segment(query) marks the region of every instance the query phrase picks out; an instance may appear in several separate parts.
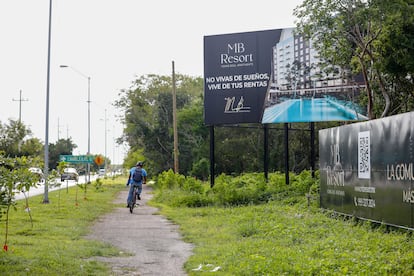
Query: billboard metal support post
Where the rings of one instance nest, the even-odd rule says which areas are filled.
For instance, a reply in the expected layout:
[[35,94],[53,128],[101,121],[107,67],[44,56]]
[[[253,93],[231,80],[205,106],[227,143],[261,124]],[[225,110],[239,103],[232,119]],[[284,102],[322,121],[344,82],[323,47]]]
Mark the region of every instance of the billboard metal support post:
[[178,141],[177,120],[177,114],[176,116],[177,111],[176,104],[176,90],[175,69],[175,64],[173,60],[172,63],[172,82],[173,110],[173,124],[174,144],[174,171],[177,175],[179,172],[179,160]]
[[288,132],[289,130],[288,123],[284,123],[284,132],[285,152],[285,182],[287,186],[289,183],[289,152],[288,139],[289,137]]
[[268,129],[268,125],[266,124],[263,125],[264,135],[264,174],[266,182],[267,184],[268,180],[268,167],[269,163],[268,156],[268,133],[269,133]]
[[215,145],[214,130],[214,125],[211,125],[210,128],[210,186],[212,187],[214,186],[215,174],[215,169],[214,171],[215,164],[215,160],[214,149]]
[[311,121],[310,126],[311,135],[310,133],[311,146],[310,144],[311,148],[310,158],[311,170],[312,178],[315,178],[315,123]]

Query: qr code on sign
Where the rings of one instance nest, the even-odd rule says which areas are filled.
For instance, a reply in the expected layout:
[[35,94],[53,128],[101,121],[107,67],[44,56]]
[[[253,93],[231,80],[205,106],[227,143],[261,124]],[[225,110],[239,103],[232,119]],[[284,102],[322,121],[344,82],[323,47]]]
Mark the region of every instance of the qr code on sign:
[[358,178],[366,179],[370,179],[370,132],[368,131],[366,132],[360,132],[358,135]]

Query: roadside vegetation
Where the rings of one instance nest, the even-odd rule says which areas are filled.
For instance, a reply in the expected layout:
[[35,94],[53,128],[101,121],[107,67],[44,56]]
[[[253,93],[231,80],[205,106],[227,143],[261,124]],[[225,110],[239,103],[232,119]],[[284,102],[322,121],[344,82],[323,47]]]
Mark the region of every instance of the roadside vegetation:
[[[8,221],[8,250],[0,250],[0,275],[110,275],[110,268],[105,264],[92,259],[97,256],[120,256],[119,250],[109,245],[100,242],[85,239],[85,235],[89,232],[91,226],[101,214],[110,212],[115,206],[112,202],[117,193],[125,187],[119,184],[120,180],[109,180],[93,182],[88,192],[87,199],[83,198],[83,190],[79,186],[49,193],[50,204],[41,203],[43,195],[28,198],[32,220],[28,214],[25,201],[19,200],[9,212]],[[4,238],[6,222],[4,215],[0,220],[0,238]]]
[[[221,175],[217,177],[213,188],[206,182],[174,173],[170,170],[159,175],[155,180],[152,204],[160,208],[160,213],[179,225],[181,233],[187,242],[194,244],[193,253],[184,266],[189,275],[211,274],[214,269],[214,275],[403,275],[414,274],[413,253],[414,240],[410,231],[342,216],[319,208],[318,177],[313,179],[309,171],[290,175],[291,184],[285,185],[284,173],[270,173],[267,184],[262,174],[252,173],[235,176]],[[0,275],[110,275],[109,265],[93,260],[98,256],[122,256],[121,250],[107,244],[84,238],[97,218],[119,206],[112,204],[116,194],[124,188],[125,178],[116,178],[92,183],[86,200],[79,187],[72,187],[67,190],[55,191],[49,194],[50,204],[43,204],[41,195],[29,198],[32,221],[26,211],[24,201],[17,201],[16,208],[9,212],[9,250],[0,252]],[[5,234],[4,216],[0,222],[0,233]]]
[[185,266],[189,275],[211,274],[211,270],[217,270],[216,275],[409,275],[414,274],[413,253],[414,240],[410,231],[342,216],[319,208],[318,179],[312,179],[310,173],[305,171],[298,175],[291,175],[291,184],[287,186],[284,181],[284,173],[271,173],[267,184],[260,174],[246,174],[239,177],[219,176],[216,180],[216,185],[212,188],[207,184],[191,178],[175,174],[170,171],[162,174],[158,177],[153,204],[161,208],[161,213],[179,225],[186,241],[195,244],[194,254],[189,259]]

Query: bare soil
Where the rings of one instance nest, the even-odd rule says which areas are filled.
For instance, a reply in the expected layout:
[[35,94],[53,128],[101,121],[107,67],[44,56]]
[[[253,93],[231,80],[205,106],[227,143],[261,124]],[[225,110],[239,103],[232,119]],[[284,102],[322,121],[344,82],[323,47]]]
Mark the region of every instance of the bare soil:
[[96,257],[97,260],[109,263],[112,268],[112,275],[168,275],[175,276],[186,275],[183,266],[185,262],[192,253],[192,245],[184,242],[181,237],[178,231],[178,226],[157,213],[158,209],[147,205],[146,203],[152,196],[150,187],[144,185],[139,206],[135,208],[132,215],[126,205],[126,200],[128,192],[128,187],[119,194],[115,202],[125,204],[122,208],[117,208],[112,212],[100,218],[92,228],[90,233],[86,238],[102,241],[110,244],[119,248],[124,256],[122,257]]

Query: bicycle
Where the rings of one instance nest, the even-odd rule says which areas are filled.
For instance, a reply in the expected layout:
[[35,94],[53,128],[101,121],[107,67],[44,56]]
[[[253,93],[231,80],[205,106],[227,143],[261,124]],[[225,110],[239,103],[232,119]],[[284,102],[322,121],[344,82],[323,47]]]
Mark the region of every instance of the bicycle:
[[138,186],[134,186],[133,192],[132,201],[129,205],[130,213],[133,213],[133,208],[134,210],[135,205],[137,205],[136,200],[137,202],[138,194]]

